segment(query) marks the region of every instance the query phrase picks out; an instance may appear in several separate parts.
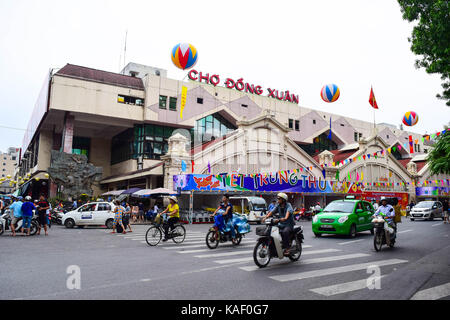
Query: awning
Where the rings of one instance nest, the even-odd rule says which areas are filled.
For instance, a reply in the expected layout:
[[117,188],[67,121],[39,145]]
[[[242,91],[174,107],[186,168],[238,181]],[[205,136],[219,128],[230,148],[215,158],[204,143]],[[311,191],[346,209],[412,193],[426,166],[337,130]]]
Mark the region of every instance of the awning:
[[131,188],[129,189],[124,191],[120,194],[132,194],[141,190],[143,189],[139,188]]
[[146,189],[138,191],[133,193],[132,196],[139,197],[147,197],[159,195],[168,195],[177,194],[177,192],[166,188],[159,188],[155,189]]
[[126,191],[124,190],[112,190],[114,191],[109,191],[105,193],[102,194],[102,196],[108,195],[117,196],[121,194],[122,194],[122,192]]
[[140,178],[152,175],[163,175],[163,162],[161,162],[149,168],[124,175],[114,176],[108,177],[100,181],[100,184],[105,184],[112,183],[120,181],[129,180],[133,179]]

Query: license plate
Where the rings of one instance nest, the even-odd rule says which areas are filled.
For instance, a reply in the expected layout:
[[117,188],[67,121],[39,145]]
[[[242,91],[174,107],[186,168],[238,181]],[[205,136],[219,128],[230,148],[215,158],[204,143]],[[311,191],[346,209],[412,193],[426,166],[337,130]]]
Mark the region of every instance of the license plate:
[[320,227],[325,228],[333,228],[333,226],[331,225],[323,225]]
[[412,216],[417,217],[422,217],[422,215],[420,214],[415,214]]

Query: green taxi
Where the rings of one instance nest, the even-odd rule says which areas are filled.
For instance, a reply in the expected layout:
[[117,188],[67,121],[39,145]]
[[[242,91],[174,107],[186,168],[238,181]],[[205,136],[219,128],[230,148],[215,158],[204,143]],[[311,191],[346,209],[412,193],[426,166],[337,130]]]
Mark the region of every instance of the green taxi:
[[371,203],[363,200],[346,199],[344,200],[336,200],[331,202],[320,212],[313,217],[312,226],[312,230],[316,237],[319,237],[323,234],[336,234],[347,235],[353,238],[356,236],[357,232],[366,231],[370,231],[373,235],[372,216],[374,212],[375,212]]

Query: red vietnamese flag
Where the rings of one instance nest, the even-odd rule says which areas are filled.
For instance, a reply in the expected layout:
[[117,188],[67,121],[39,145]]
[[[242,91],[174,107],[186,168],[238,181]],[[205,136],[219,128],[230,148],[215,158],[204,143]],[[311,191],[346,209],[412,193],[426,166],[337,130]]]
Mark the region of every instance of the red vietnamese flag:
[[372,107],[376,109],[378,109],[378,108],[375,97],[373,91],[372,86],[371,89],[370,95],[369,99],[369,102]]

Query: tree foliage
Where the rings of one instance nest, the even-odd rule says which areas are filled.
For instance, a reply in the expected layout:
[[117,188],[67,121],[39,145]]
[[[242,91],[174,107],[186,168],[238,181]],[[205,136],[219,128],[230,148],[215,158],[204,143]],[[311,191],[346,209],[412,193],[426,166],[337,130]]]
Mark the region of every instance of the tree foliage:
[[442,94],[437,94],[437,97],[446,101],[446,105],[450,107],[450,8],[450,4],[448,0],[398,0],[403,14],[403,18],[409,22],[418,21],[417,25],[413,28],[412,37],[407,39],[412,43],[411,49],[413,53],[423,56],[420,60],[416,60],[416,67],[422,67],[426,69],[426,72],[431,74],[436,73],[441,75],[442,84],[443,90]]
[[445,134],[439,136],[436,143],[434,147],[427,158],[429,167],[432,174],[450,174],[450,131],[446,130]]

